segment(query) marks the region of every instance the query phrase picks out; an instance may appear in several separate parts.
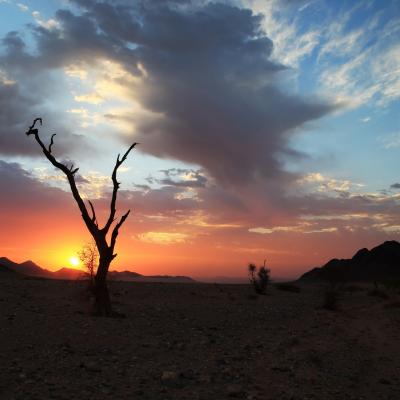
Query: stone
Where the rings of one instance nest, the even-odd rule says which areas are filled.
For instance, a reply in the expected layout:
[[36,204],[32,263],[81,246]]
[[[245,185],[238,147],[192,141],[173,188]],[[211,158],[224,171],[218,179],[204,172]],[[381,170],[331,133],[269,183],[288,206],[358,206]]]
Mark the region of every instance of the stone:
[[239,385],[233,384],[227,386],[227,393],[229,397],[238,398],[243,398],[245,394],[245,392],[241,386]]

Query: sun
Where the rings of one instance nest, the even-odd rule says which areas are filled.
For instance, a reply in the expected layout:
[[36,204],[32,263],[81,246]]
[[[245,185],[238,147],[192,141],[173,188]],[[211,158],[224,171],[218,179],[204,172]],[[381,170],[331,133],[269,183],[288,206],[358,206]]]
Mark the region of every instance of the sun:
[[71,256],[69,260],[70,264],[75,267],[79,266],[80,263],[78,257],[74,256]]

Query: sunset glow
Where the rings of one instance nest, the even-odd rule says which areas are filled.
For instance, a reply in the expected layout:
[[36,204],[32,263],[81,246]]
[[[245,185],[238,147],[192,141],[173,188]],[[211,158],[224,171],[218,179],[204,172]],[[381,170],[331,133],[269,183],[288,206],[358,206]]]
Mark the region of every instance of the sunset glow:
[[119,2],[97,7],[94,1],[75,1],[29,2],[0,1],[0,37],[0,169],[1,197],[0,255],[21,262],[30,259],[53,271],[66,266],[79,268],[79,259],[71,254],[91,240],[64,176],[49,164],[35,142],[24,134],[35,116],[43,117],[43,126],[38,126],[46,146],[55,132],[53,151],[57,159],[80,168],[76,175],[78,187],[90,211],[88,200],[94,205],[99,226],[105,225],[109,211],[112,186],[111,175],[117,155],[122,154],[133,142],[140,142],[118,171],[117,221],[129,208],[131,212],[119,234],[112,269],[135,271],[144,274],[176,274],[196,277],[245,276],[247,262],[261,263],[265,258],[275,277],[296,277],[309,268],[323,264],[332,257],[349,258],[357,249],[400,238],[400,80],[399,9],[396,0],[361,2],[309,2],[241,0],[216,2],[194,1],[186,5],[180,2]]
[[74,267],[78,267],[80,265],[80,261],[79,260],[76,256],[71,256],[69,260],[70,264]]

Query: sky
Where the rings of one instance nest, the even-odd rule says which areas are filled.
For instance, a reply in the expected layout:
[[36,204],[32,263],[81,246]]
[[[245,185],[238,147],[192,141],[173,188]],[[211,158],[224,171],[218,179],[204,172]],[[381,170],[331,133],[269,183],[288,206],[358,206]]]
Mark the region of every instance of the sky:
[[188,275],[199,278],[222,276],[245,276],[247,263],[268,264],[273,277],[292,278],[333,258],[349,258],[360,248],[370,248],[386,240],[400,240],[400,4],[398,0],[357,1],[299,0],[169,0],[107,1],[83,0],[26,1],[0,0],[0,254],[19,262],[30,259],[51,270],[65,266],[90,238],[62,174],[49,164],[32,138],[24,134],[34,118],[43,117],[40,135],[46,143],[55,132],[54,153],[60,161],[80,167],[77,179],[83,198],[93,201],[100,221],[106,221],[112,184],[110,177],[118,153],[122,153],[134,142],[140,142],[119,171],[120,188],[117,207],[120,216],[130,208],[132,212],[120,231],[112,269],[134,271],[145,274]]

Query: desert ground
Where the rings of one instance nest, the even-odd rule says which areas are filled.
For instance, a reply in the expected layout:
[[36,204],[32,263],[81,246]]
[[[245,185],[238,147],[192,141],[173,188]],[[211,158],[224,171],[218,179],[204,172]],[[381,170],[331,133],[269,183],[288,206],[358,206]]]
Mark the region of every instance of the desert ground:
[[277,399],[281,400],[320,399],[383,399],[394,400],[400,398],[400,295],[393,291],[387,299],[368,295],[368,288],[352,287],[339,291],[339,310],[331,311],[322,308],[325,286],[302,286],[299,294],[271,288],[267,296],[256,296],[249,285],[194,284],[110,282],[113,304],[127,318],[100,318],[89,315],[90,303],[85,297],[84,282],[39,279],[2,278],[0,284],[0,399],[164,399]]

